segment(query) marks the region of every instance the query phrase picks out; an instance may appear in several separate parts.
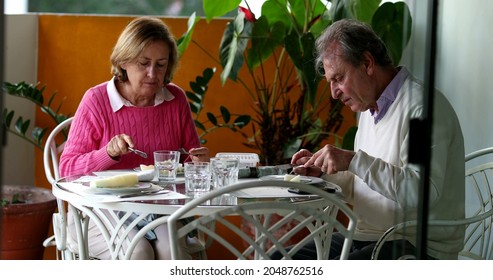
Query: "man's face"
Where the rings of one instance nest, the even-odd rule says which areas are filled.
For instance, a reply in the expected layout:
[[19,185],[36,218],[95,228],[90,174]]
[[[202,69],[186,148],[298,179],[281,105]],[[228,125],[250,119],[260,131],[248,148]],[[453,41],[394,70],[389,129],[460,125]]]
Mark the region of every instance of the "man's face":
[[325,76],[330,85],[332,97],[338,99],[351,109],[354,112],[362,112],[372,108],[376,109],[376,100],[373,96],[373,87],[374,83],[368,69],[367,64],[363,63],[358,66],[355,66],[349,62],[345,61],[341,56],[334,54],[323,60],[323,65],[325,72]]

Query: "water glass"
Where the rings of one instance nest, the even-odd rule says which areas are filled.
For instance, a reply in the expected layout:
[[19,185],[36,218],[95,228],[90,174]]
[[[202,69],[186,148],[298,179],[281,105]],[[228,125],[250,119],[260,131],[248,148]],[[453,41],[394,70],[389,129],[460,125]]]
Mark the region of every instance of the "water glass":
[[227,157],[216,157],[210,159],[211,165],[212,178],[214,189],[217,189],[229,185],[233,184],[238,182],[238,178],[240,161],[239,158]]
[[184,173],[186,190],[190,193],[210,191],[211,187],[211,177],[210,162],[186,162],[184,165]]
[[166,150],[160,150],[158,151],[154,151],[154,159],[156,171],[158,175],[158,181],[172,181],[176,180],[176,173],[179,162],[180,156],[180,152],[176,151]]

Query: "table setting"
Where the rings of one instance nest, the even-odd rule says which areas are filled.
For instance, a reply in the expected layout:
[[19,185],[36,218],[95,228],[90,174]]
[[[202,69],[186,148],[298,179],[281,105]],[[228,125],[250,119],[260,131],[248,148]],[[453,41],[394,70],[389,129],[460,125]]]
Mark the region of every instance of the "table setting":
[[[94,172],[90,174],[81,176],[74,180],[63,180],[58,183],[61,188],[96,202],[150,201],[167,200],[166,204],[174,204],[172,200],[176,201],[181,200],[180,204],[214,190],[246,180],[281,181],[288,181],[315,185],[331,193],[341,193],[341,188],[318,177],[302,176],[292,173],[293,165],[289,164],[270,166],[254,166],[248,161],[246,165],[244,161],[245,156],[235,157],[233,153],[223,154],[219,153],[208,162],[191,162],[179,163],[181,151],[161,150],[153,152],[154,165],[141,165],[129,170],[109,170]],[[242,199],[311,199],[312,195],[300,192],[296,189],[265,186],[261,188],[247,189],[228,195]],[[131,150],[144,158],[148,155],[136,149]],[[248,175],[244,172],[248,168]]]
[[[84,175],[75,180],[68,182],[58,182],[59,186],[74,193],[91,199],[100,202],[113,202],[143,200],[162,200],[183,199],[187,198],[187,196],[172,189],[168,185],[174,185],[175,182],[170,182],[164,185],[155,180],[155,172],[153,168],[149,170],[136,171],[134,170],[113,170],[94,172],[90,175]],[[128,184],[123,181],[128,179]],[[112,179],[114,183],[110,183]]]

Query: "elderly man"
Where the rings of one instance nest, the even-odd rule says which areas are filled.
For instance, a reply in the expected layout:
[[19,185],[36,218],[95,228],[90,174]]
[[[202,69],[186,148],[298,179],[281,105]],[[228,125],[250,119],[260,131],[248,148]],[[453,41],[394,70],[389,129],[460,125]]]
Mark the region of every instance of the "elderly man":
[[[378,238],[390,227],[401,221],[417,219],[419,182],[423,174],[418,167],[409,163],[409,128],[411,119],[421,117],[423,113],[423,85],[412,76],[405,67],[394,66],[384,43],[368,25],[352,20],[340,20],[327,28],[317,41],[318,61],[323,67],[325,77],[330,84],[332,97],[340,100],[354,112],[360,112],[354,151],[344,150],[328,144],[315,153],[305,150],[298,151],[292,158],[292,164],[303,164],[294,171],[304,175],[321,176],[340,185],[359,219],[349,259],[370,259],[372,251]],[[464,140],[458,119],[451,105],[440,92],[435,91],[431,155],[429,219],[458,219],[464,216],[464,188],[465,183]],[[435,228],[429,228],[427,252],[428,258],[445,259],[455,259],[463,246],[464,228]],[[409,254],[415,254],[416,231],[406,232],[385,243],[379,258],[392,259]],[[337,232],[333,237],[330,258],[337,258],[343,243]],[[309,245],[300,253],[299,258],[312,258],[316,256]],[[392,254],[396,247],[398,254]]]

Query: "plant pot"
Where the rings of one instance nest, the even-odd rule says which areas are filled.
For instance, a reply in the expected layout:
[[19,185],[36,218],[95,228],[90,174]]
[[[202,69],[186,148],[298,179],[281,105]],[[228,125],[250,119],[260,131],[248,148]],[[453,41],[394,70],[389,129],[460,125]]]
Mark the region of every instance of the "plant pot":
[[14,204],[10,204],[2,208],[0,230],[1,237],[0,250],[0,259],[19,260],[39,260],[43,259],[44,247],[42,243],[47,237],[51,223],[53,214],[56,208],[56,199],[53,195],[50,190],[33,186],[21,186],[11,185],[2,187],[2,197],[8,199],[12,197],[14,193],[19,193],[21,198],[26,203]]

